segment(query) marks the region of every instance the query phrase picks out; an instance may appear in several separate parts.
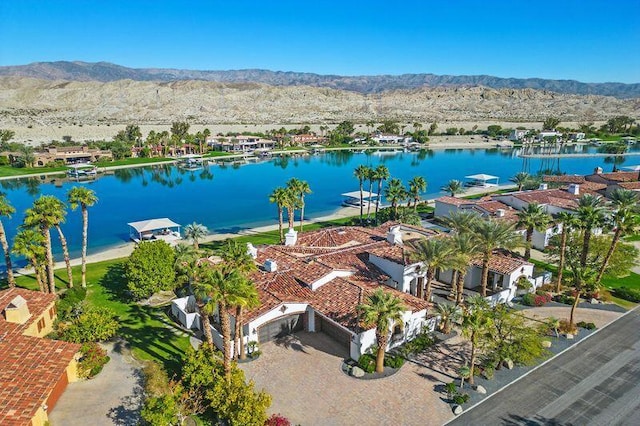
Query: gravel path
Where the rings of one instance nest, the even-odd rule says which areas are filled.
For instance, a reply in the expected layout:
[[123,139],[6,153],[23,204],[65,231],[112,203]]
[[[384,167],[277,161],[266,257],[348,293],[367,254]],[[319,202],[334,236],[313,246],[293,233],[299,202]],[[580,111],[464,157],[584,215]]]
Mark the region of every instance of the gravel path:
[[94,426],[111,425],[134,425],[139,423],[139,410],[143,401],[142,392],[142,373],[130,356],[128,350],[119,343],[110,343],[102,346],[111,358],[99,375],[92,379],[69,384],[49,417],[51,426],[61,426],[90,425]]

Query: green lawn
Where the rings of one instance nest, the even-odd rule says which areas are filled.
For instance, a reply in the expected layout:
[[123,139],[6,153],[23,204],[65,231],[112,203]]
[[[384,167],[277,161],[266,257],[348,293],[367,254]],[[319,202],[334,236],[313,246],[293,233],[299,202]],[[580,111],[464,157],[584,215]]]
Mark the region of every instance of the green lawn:
[[202,156],[206,158],[211,157],[220,157],[225,156],[234,155],[233,153],[227,152],[216,151],[212,151]]
[[4,166],[0,166],[0,177],[16,177],[26,175],[35,175],[52,172],[65,172],[68,168],[64,166],[60,167],[52,167],[24,168],[18,168],[6,165]]
[[[87,264],[87,281],[88,285],[87,302],[93,305],[108,307],[116,313],[121,326],[118,334],[129,342],[136,358],[144,360],[155,360],[164,364],[169,371],[178,371],[182,353],[188,348],[189,344],[188,338],[177,336],[164,326],[165,322],[171,324],[172,320],[165,313],[166,308],[155,308],[139,305],[128,300],[126,293],[126,287],[123,277],[123,259]],[[16,279],[19,286],[32,289],[38,289],[33,276],[21,276]],[[64,289],[67,283],[65,269],[58,269],[56,273],[57,288]],[[80,267],[73,267],[74,283],[79,286],[80,278]]]
[[99,167],[108,167],[128,165],[142,165],[151,163],[164,162],[169,162],[175,160],[171,158],[124,158],[126,159],[111,161],[100,161],[93,164]]
[[633,234],[623,238],[624,241],[629,242],[635,242],[640,241],[640,234]]

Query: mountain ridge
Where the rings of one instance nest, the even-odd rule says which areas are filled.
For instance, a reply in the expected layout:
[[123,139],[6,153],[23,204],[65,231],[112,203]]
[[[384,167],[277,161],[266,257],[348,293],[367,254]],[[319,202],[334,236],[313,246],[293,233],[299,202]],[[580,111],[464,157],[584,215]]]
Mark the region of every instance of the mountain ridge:
[[376,94],[389,91],[444,87],[446,88],[485,87],[493,89],[530,89],[548,91],[562,94],[610,96],[621,99],[640,98],[640,83],[619,83],[615,82],[593,83],[586,83],[574,80],[559,80],[536,78],[506,78],[487,75],[439,75],[428,73],[392,75],[374,75],[344,76],[333,74],[322,74],[288,71],[275,71],[260,69],[222,70],[192,70],[169,68],[131,68],[107,62],[56,61],[54,62],[37,62],[25,65],[0,66],[0,77],[17,76],[48,80],[112,82],[122,80],[170,82],[174,81],[197,80],[224,83],[259,83],[274,86],[305,86],[343,90],[365,94]]

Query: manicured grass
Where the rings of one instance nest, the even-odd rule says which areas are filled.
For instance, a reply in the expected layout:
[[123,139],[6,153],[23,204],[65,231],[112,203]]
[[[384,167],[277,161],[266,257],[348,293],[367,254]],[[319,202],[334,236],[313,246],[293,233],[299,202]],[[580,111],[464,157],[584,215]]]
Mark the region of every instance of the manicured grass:
[[35,175],[52,172],[64,172],[68,169],[65,166],[57,167],[20,168],[4,165],[6,166],[0,166],[0,177],[17,177],[25,175]]
[[617,288],[624,287],[631,288],[640,289],[640,274],[632,272],[628,276],[619,278],[604,276],[602,280],[602,284],[606,287],[611,288]]
[[506,188],[504,189],[497,190],[493,191],[490,191],[478,194],[469,195],[465,196],[461,196],[460,198],[467,199],[479,199],[488,195],[495,195],[512,192],[518,188]]
[[126,158],[126,159],[111,161],[104,161],[93,163],[99,167],[108,167],[128,165],[142,165],[151,163],[164,162],[169,162],[175,160],[171,158]]
[[202,156],[206,158],[211,157],[220,157],[225,156],[234,155],[234,153],[217,151],[212,151]]
[[632,234],[634,235],[630,235],[623,238],[624,241],[629,242],[635,242],[640,241],[640,234]]
[[[129,300],[126,293],[126,285],[123,275],[124,259],[119,259],[90,264],[87,265],[87,301],[90,305],[107,307],[115,311],[121,326],[118,335],[122,337],[128,341],[135,357],[143,360],[155,360],[164,364],[166,368],[173,372],[178,371],[180,358],[189,345],[188,338],[175,335],[171,330],[166,327],[165,323],[172,324],[172,320],[165,313],[166,308],[155,308],[147,306],[143,306]],[[37,290],[35,279],[31,276],[19,276],[16,283],[21,287]],[[66,288],[67,281],[65,269],[58,269],[56,273],[56,287],[62,290]],[[80,285],[80,267],[73,267],[74,285]]]

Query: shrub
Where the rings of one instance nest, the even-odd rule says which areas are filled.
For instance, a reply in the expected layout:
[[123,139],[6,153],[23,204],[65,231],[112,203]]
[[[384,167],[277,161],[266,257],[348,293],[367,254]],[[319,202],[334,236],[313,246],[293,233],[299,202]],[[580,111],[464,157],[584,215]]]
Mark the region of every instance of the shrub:
[[58,302],[56,308],[59,320],[66,320],[80,315],[84,309],[82,301],[83,302],[86,296],[86,289],[78,286],[67,290],[66,291]]
[[372,373],[375,371],[376,363],[376,359],[374,355],[370,354],[362,354],[358,360],[358,365],[361,369],[367,373]]
[[399,369],[404,364],[405,360],[401,356],[397,356],[387,355],[384,360],[384,365],[392,368]]
[[622,287],[613,290],[613,295],[619,298],[632,302],[636,303],[640,303],[640,289],[637,289]]
[[596,329],[596,325],[592,322],[586,323],[588,322],[582,321],[581,321],[576,324],[578,328],[579,327],[588,330],[592,330]]
[[537,294],[536,292],[536,294],[533,298],[533,304],[538,307],[543,306],[547,303],[551,302],[553,298],[552,298],[551,294],[547,293]]
[[521,299],[521,304],[527,306],[534,306],[534,295],[530,293],[527,293],[523,295]]
[[457,394],[457,386],[454,380],[451,382],[444,384],[444,388],[447,393],[448,398],[451,399]]
[[565,292],[565,293],[555,296],[554,300],[557,302],[569,305],[573,305],[575,298],[572,294],[571,292]]
[[428,333],[421,333],[412,340],[403,345],[402,350],[403,354],[407,355],[419,353],[434,345],[435,341]]
[[60,337],[64,340],[77,343],[91,342],[108,340],[116,334],[119,328],[119,324],[115,318],[115,314],[111,309],[104,307],[92,307],[87,309],[71,322],[59,324],[59,329]]
[[270,417],[269,417],[265,423],[265,426],[291,426],[291,422],[285,417],[279,414],[274,414]]
[[102,349],[96,342],[90,342],[82,345],[80,351],[82,356],[78,364],[79,376],[86,378],[91,378],[99,374],[103,367],[110,359],[106,354],[106,350]]
[[493,367],[494,366],[488,366],[484,368],[482,372],[482,376],[486,378],[487,380],[491,380],[494,376],[495,370]]
[[156,241],[152,242],[142,242],[138,244],[125,265],[125,275],[129,291],[135,299],[139,299],[146,298],[159,291],[164,290],[170,290],[175,288],[174,252],[170,245],[162,241]]
[[455,404],[462,405],[466,403],[470,398],[469,394],[465,393],[458,393],[454,395],[452,399]]
[[577,330],[578,329],[574,326],[576,325],[571,325],[568,320],[564,319],[560,321],[558,330],[563,333],[569,333],[574,334]]

